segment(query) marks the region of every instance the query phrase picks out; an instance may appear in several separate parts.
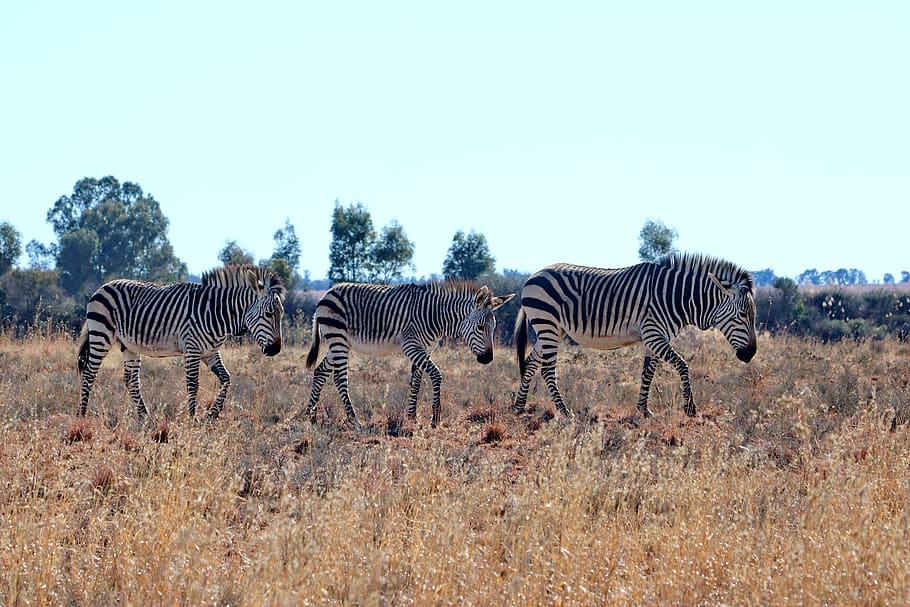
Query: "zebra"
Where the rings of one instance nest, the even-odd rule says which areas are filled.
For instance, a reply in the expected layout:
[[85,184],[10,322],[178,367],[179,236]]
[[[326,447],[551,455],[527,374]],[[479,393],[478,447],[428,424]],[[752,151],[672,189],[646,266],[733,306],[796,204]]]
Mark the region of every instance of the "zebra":
[[204,361],[220,381],[220,390],[208,413],[209,420],[217,419],[232,380],[222,361],[219,349],[229,337],[250,332],[267,357],[280,353],[282,343],[281,324],[285,287],[281,278],[271,270],[250,265],[229,265],[203,273],[201,284],[187,282],[163,285],[137,280],[117,279],[105,283],[94,292],[87,304],[86,318],[81,331],[77,366],[81,375],[81,416],[86,414],[91,389],[103,359],[117,342],[124,353],[123,379],[141,421],[148,413],[140,391],[140,356],[166,357],[183,355],[190,417],[195,419],[200,361]]
[[[738,360],[749,362],[756,353],[754,282],[750,273],[730,262],[704,255],[673,253],[656,260],[618,269],[608,269],[565,264],[547,266],[529,277],[521,291],[521,308],[516,319],[515,342],[519,366],[520,382],[514,403],[515,410],[524,411],[531,379],[539,368],[548,388],[551,399],[563,414],[570,415],[557,385],[556,363],[558,343],[567,335],[581,346],[609,350],[642,342],[646,349],[637,406],[644,417],[652,416],[647,404],[650,387],[658,360],[665,360],[676,369],[682,383],[685,413],[693,417],[696,413],[687,363],[669,343],[684,326],[694,325],[703,331],[716,326],[735,350]],[[537,340],[528,355],[528,324],[536,331]]]
[[312,369],[318,359],[322,340],[326,342],[326,354],[314,372],[307,414],[311,423],[316,423],[316,406],[327,377],[332,373],[350,424],[357,429],[361,427],[353,408],[348,392],[348,357],[350,349],[387,356],[401,350],[412,362],[409,384],[410,390],[407,412],[408,418],[416,418],[417,399],[423,374],[429,375],[433,388],[432,427],[436,427],[440,418],[440,392],[442,374],[427,352],[445,336],[462,338],[480,363],[489,364],[494,356],[492,338],[495,325],[494,311],[515,296],[494,296],[488,287],[469,282],[446,281],[421,284],[384,285],[360,283],[340,283],[333,286],[318,302],[313,319],[313,341],[306,360],[306,367]]

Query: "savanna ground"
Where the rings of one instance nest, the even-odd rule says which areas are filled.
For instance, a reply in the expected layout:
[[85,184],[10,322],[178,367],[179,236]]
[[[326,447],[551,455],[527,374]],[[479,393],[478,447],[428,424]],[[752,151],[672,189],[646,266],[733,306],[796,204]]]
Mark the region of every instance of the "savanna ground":
[[[423,385],[417,425],[402,421],[409,364],[402,358],[353,357],[351,384],[364,432],[346,429],[334,386],[327,384],[314,428],[301,419],[309,390],[304,347],[291,347],[269,360],[252,347],[229,347],[224,356],[235,383],[221,419],[211,426],[187,420],[181,359],[145,360],[142,383],[153,420],[140,427],[121,381],[120,356],[112,353],[102,366],[87,419],[76,418],[78,396],[74,342],[63,336],[0,340],[0,605],[844,605],[901,605],[910,603],[910,435],[910,345],[888,340],[827,344],[785,337],[761,337],[756,359],[744,366],[717,332],[685,334],[677,344],[690,363],[699,417],[684,417],[677,377],[666,365],[659,369],[651,394],[655,418],[635,424],[619,421],[633,415],[642,356],[638,347],[606,353],[565,347],[560,353],[561,387],[576,416],[569,421],[555,414],[539,377],[524,415],[509,411],[517,374],[513,352],[500,347],[491,366],[478,365],[464,347],[440,349],[434,356],[444,373],[442,427],[429,429],[429,385]],[[217,390],[213,376],[205,373],[200,393],[210,402]]]

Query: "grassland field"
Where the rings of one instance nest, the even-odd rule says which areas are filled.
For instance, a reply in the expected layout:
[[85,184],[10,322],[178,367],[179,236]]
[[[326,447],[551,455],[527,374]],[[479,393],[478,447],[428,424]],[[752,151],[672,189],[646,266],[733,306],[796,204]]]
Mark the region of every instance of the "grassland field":
[[[152,418],[140,426],[122,382],[121,356],[112,353],[103,364],[86,418],[79,418],[75,343],[65,335],[0,336],[0,605],[910,605],[910,344],[889,340],[826,344],[789,337],[759,336],[759,352],[749,365],[740,363],[718,332],[681,335],[676,344],[690,365],[698,417],[684,416],[678,377],[666,364],[659,367],[651,393],[652,419],[637,418],[635,409],[642,359],[640,347],[601,352],[564,346],[559,353],[560,386],[575,417],[557,415],[539,376],[534,381],[526,414],[510,410],[518,371],[513,351],[500,346],[491,365],[478,365],[464,346],[440,348],[433,356],[444,374],[441,426],[430,429],[430,389],[425,380],[415,423],[404,417],[409,363],[402,357],[352,356],[351,395],[365,430],[347,429],[336,391],[330,382],[324,389],[315,426],[303,421],[311,373],[304,369],[305,347],[295,345],[268,359],[254,347],[232,345],[222,352],[234,380],[224,413],[213,425],[187,419],[182,359],[144,359],[141,384]],[[203,371],[200,392],[203,406],[218,393],[215,376]]]

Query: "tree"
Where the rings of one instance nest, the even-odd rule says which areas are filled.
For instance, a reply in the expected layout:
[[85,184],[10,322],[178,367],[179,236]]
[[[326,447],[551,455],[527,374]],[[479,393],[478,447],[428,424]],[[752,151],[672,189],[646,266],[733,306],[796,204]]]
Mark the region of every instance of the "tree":
[[69,284],[91,289],[101,282],[117,276],[172,283],[187,276],[186,264],[177,259],[167,238],[168,220],[163,214],[157,201],[150,195],[146,195],[138,184],[128,182],[120,183],[115,177],[109,176],[101,179],[85,178],[76,183],[72,196],[61,196],[47,213],[47,219],[57,236],[59,244],[55,251],[62,281],[66,275]]
[[638,253],[641,260],[648,262],[654,261],[663,256],[675,251],[673,244],[674,240],[678,237],[677,231],[673,228],[669,228],[661,221],[657,221],[648,219],[645,223],[639,235],[640,244]]
[[402,278],[403,268],[409,267],[414,270],[412,260],[414,252],[414,245],[407,237],[402,227],[395,220],[383,228],[380,235],[374,242],[371,249],[368,267],[371,281],[388,284],[393,280]]
[[817,269],[811,268],[812,269],[807,269],[798,276],[796,280],[797,284],[802,285],[817,285],[822,284],[822,279],[821,275]]
[[301,253],[300,241],[293,226],[286,217],[284,227],[276,231],[273,236],[276,243],[275,249],[271,257],[267,260],[263,260],[262,265],[270,268],[279,274],[287,287],[291,288],[300,280],[297,271],[299,266]]
[[55,245],[45,245],[34,239],[26,245],[26,252],[29,258],[29,267],[34,269],[45,270],[49,270],[53,267],[57,254],[57,249]]
[[218,254],[218,258],[224,265],[235,264],[253,264],[254,260],[253,255],[248,251],[244,249],[234,240],[227,240],[224,246]]
[[361,282],[367,278],[368,266],[375,235],[371,214],[361,202],[353,203],[344,208],[336,198],[331,228],[332,240],[330,247],[330,266],[328,277],[334,282],[350,281]]
[[59,269],[61,286],[69,293],[77,294],[90,292],[104,280],[100,270],[86,261],[96,258],[100,245],[97,233],[90,229],[76,229],[60,235],[60,241],[57,251],[57,265]]
[[284,259],[292,271],[296,272],[299,268],[301,253],[301,246],[294,227],[290,222],[288,218],[286,218],[284,227],[276,231],[273,236],[276,243],[275,249],[272,255],[272,259]]
[[886,284],[892,285],[895,283],[894,276],[890,273],[885,273],[883,277],[883,283]]
[[446,279],[474,280],[483,274],[492,273],[495,267],[495,258],[491,255],[485,235],[472,231],[467,235],[459,229],[454,236],[443,265],[442,272]]
[[772,269],[764,269],[752,273],[754,280],[756,286],[770,286],[774,284],[776,277]]
[[21,242],[21,235],[10,222],[2,222],[0,225],[0,275],[4,274],[12,268],[16,263],[22,251]]
[[906,283],[910,282],[910,272],[906,271],[901,271],[901,283]]

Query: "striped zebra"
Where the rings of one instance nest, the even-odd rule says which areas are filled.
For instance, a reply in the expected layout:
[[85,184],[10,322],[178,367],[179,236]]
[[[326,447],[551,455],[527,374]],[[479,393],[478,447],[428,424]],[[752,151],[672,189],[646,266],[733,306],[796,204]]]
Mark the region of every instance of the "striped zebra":
[[140,391],[140,356],[166,357],[183,355],[190,417],[195,419],[200,361],[204,362],[219,379],[220,390],[208,414],[212,420],[218,417],[232,379],[223,364],[219,349],[229,337],[249,332],[267,356],[273,356],[281,350],[281,320],[285,288],[280,277],[270,270],[249,265],[230,265],[203,273],[202,283],[183,283],[160,285],[141,281],[120,279],[111,281],[98,288],[88,301],[86,318],[81,332],[78,365],[81,376],[81,416],[86,414],[91,389],[104,356],[118,343],[124,354],[124,381],[141,420],[148,413]]
[[[516,344],[521,382],[513,405],[520,411],[526,403],[530,381],[539,368],[545,380],[552,400],[562,413],[569,414],[557,385],[556,362],[558,344],[567,335],[581,346],[609,350],[642,342],[646,349],[637,406],[645,417],[651,416],[647,403],[650,386],[658,360],[665,360],[677,370],[682,384],[686,415],[695,416],[696,409],[691,390],[688,365],[671,345],[671,341],[684,326],[693,325],[704,331],[714,326],[724,334],[741,361],[749,362],[756,352],[754,282],[750,273],[727,261],[695,254],[672,254],[658,260],[618,269],[605,269],[566,264],[550,265],[529,277],[521,292],[521,307],[516,322]],[[528,356],[528,323],[534,330],[538,338]]]
[[435,282],[427,284],[386,285],[343,283],[334,285],[318,302],[313,319],[313,341],[306,360],[306,367],[312,369],[319,357],[321,341],[325,340],[327,353],[314,372],[307,414],[313,424],[316,420],[316,406],[322,389],[328,377],[332,373],[350,424],[360,429],[348,392],[348,357],[351,349],[373,354],[387,355],[402,350],[412,363],[409,383],[410,391],[407,412],[409,418],[415,418],[418,394],[423,374],[429,375],[433,387],[432,427],[437,426],[440,416],[440,391],[442,375],[427,350],[436,346],[444,336],[462,338],[480,363],[487,364],[494,358],[492,338],[495,325],[494,311],[512,298],[494,296],[488,287],[465,282]]

